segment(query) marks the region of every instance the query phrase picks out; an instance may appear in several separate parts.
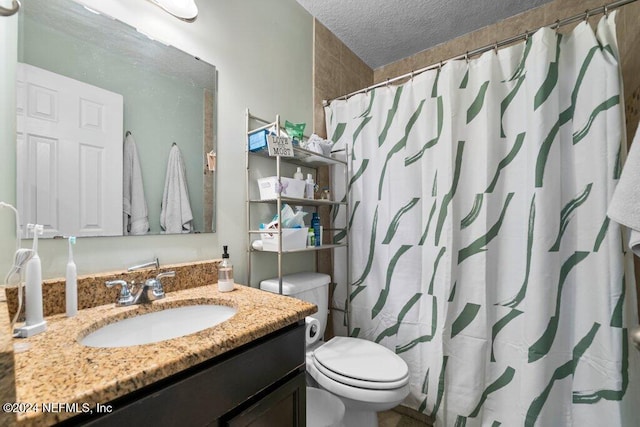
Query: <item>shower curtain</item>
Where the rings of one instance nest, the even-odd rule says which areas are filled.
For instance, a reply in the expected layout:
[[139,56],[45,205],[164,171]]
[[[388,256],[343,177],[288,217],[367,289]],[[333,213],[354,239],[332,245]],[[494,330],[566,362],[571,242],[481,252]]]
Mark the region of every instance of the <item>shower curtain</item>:
[[[381,87],[343,101],[333,101],[326,110],[328,133],[337,146],[346,146],[351,169],[347,192],[350,203],[348,216],[334,212],[338,224],[344,216],[350,224],[350,261],[351,335],[381,343],[403,358],[410,367],[410,395],[404,403],[435,418],[438,426],[630,426],[640,419],[637,383],[638,354],[629,345],[628,329],[637,323],[635,284],[629,256],[624,254],[621,228],[605,216],[625,156],[620,74],[613,13],[599,21],[596,32],[584,21],[566,36],[542,28],[519,45],[486,53],[477,59],[454,61],[413,78],[399,86]],[[346,256],[336,255],[334,281],[346,283]],[[337,286],[333,305],[345,305],[346,286]]]

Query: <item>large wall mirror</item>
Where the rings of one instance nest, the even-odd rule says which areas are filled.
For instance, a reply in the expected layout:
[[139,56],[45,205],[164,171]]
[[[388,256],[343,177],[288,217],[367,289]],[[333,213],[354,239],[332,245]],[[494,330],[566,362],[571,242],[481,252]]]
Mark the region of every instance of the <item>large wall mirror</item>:
[[[216,73],[215,67],[173,47],[154,40],[126,24],[90,10],[71,0],[23,0],[19,22],[17,117],[17,199],[23,230],[28,222],[45,225],[45,238],[66,235],[89,236],[113,236],[133,234],[196,233],[215,231],[215,161]],[[145,200],[148,224],[143,219]]]

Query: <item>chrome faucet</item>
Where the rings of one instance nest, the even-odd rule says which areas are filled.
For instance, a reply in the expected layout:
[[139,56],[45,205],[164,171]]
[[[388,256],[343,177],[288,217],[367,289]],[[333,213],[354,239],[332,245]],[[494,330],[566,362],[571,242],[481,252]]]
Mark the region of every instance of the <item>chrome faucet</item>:
[[[152,301],[164,298],[165,294],[161,281],[162,278],[169,277],[175,277],[175,271],[169,271],[157,274],[154,278],[150,278],[140,285],[136,285],[135,282],[128,283],[124,280],[105,281],[105,285],[110,288],[119,285],[121,288],[119,297],[115,306],[125,306],[150,303]],[[155,260],[128,268],[129,272],[151,267],[159,268],[159,262],[157,257]]]

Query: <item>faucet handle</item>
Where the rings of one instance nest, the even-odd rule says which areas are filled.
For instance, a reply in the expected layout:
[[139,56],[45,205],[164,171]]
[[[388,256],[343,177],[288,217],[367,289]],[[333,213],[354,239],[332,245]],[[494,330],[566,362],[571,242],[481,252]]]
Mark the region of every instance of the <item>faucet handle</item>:
[[114,280],[110,281],[105,281],[105,285],[109,288],[119,285],[121,286],[120,295],[116,304],[119,305],[123,305],[130,304],[133,300],[133,296],[132,296],[129,284],[123,280]]
[[147,282],[151,285],[153,290],[153,294],[155,298],[159,299],[164,298],[165,294],[162,283],[161,283],[160,279],[167,277],[175,277],[175,271],[166,271],[168,272],[163,272],[156,275],[155,279],[148,279]]

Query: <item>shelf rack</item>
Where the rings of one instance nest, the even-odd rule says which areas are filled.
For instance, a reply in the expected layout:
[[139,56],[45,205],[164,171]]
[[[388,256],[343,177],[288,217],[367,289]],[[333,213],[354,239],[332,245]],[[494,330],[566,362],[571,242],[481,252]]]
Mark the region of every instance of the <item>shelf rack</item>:
[[348,211],[348,199],[340,201],[285,197],[279,195],[275,198],[263,200],[251,198],[251,186],[255,185],[250,176],[252,158],[259,157],[271,159],[275,162],[276,176],[279,184],[282,175],[281,170],[282,162],[315,170],[317,179],[317,169],[322,166],[331,166],[342,165],[344,170],[345,187],[348,182],[348,165],[347,161],[309,151],[294,145],[294,157],[270,156],[266,150],[254,152],[249,150],[248,138],[250,134],[264,130],[273,129],[277,135],[281,134],[280,116],[276,115],[275,121],[268,121],[253,115],[247,108],[246,113],[245,157],[246,179],[246,219],[247,241],[247,284],[251,287],[252,263],[252,254],[261,252],[273,253],[277,255],[277,265],[279,284],[279,293],[282,295],[283,255],[291,253],[310,252],[322,250],[331,250],[341,247],[348,247],[348,217],[345,223],[345,228],[325,228],[324,232],[328,232],[333,236],[338,232],[344,232],[344,237],[340,242],[286,251],[282,250],[282,227],[280,215],[278,215],[278,229],[271,232],[279,235],[277,252],[255,250],[252,246],[252,236],[257,234],[264,233],[264,230],[252,230],[251,213],[253,204],[267,204],[276,206],[276,212],[280,213],[284,204],[312,207],[317,211],[321,207],[343,207],[346,216]]

